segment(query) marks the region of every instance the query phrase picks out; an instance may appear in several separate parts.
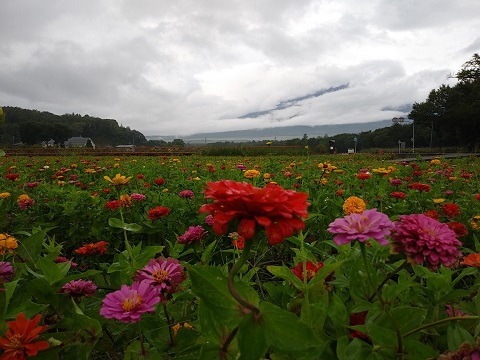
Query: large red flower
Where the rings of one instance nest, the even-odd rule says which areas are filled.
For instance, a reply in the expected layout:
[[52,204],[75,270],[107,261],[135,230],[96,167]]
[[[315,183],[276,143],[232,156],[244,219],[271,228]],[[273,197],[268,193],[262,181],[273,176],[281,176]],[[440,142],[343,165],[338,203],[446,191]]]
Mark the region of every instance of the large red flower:
[[108,242],[104,241],[98,241],[100,242],[87,244],[75,250],[78,254],[88,255],[97,254],[103,254],[107,251],[106,246],[107,244],[108,246]]
[[311,205],[307,202],[308,194],[284,189],[278,185],[268,185],[263,188],[258,188],[249,183],[229,180],[223,180],[216,182],[207,182],[208,188],[204,191],[205,199],[213,199],[213,203],[201,205],[200,213],[208,212],[214,216],[213,230],[217,234],[223,234],[227,232],[230,221],[236,219],[240,220],[237,231],[240,236],[249,239],[254,236],[257,225],[265,227],[268,240],[271,245],[282,242],[285,238],[291,236],[297,231],[303,229],[305,225],[301,218],[308,218],[307,206]]
[[38,337],[40,333],[46,330],[48,326],[36,326],[41,319],[41,315],[37,314],[32,320],[27,320],[24,313],[19,313],[17,316],[15,321],[8,321],[7,323],[9,328],[4,336],[0,340],[0,348],[4,351],[0,359],[26,359],[27,356],[36,356],[39,350],[44,350],[48,348],[49,344],[47,341],[32,342]]

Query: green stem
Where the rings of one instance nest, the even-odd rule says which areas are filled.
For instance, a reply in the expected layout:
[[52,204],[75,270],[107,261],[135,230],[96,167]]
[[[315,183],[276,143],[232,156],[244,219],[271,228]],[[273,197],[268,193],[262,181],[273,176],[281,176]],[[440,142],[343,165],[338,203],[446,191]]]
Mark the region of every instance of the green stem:
[[405,337],[409,336],[415,333],[428,328],[446,323],[457,320],[463,320],[461,321],[470,320],[479,320],[480,316],[458,316],[454,317],[450,317],[446,318],[427,324],[421,326],[408,332],[403,335]]
[[170,346],[173,346],[174,344],[174,338],[171,321],[168,313],[167,308],[165,303],[163,303],[163,307],[165,315],[167,322],[169,332],[170,342]]
[[246,262],[248,259],[249,255],[254,243],[254,239],[246,239],[245,242],[244,248],[240,257],[235,263],[231,269],[228,275],[228,288],[233,297],[237,300],[237,302],[257,315],[260,314],[259,308],[242,297],[235,288],[233,282],[234,284],[234,278],[237,273]]
[[[127,232],[124,228],[123,230],[125,246],[125,247],[129,256],[132,268],[133,267],[135,267],[133,252],[131,245],[129,243],[127,235]],[[120,202],[120,205],[119,210],[122,223],[123,224],[125,224],[124,219],[121,203],[120,197],[118,197]]]
[[368,300],[370,302],[373,300],[377,293],[380,293],[384,285],[394,276],[399,273],[402,269],[406,268],[409,264],[407,260],[406,260],[392,272],[388,274],[382,282],[377,288],[377,291],[374,292],[374,294],[372,294]]
[[362,256],[364,262],[368,280],[371,287],[375,289],[375,293],[382,306],[382,310],[383,309],[390,320],[395,329],[397,337],[397,346],[398,346],[397,350],[400,359],[402,358],[403,348],[403,339],[396,320],[390,313],[386,307],[385,301],[381,295],[381,287],[374,284],[368,263],[366,253],[365,242],[359,242]]

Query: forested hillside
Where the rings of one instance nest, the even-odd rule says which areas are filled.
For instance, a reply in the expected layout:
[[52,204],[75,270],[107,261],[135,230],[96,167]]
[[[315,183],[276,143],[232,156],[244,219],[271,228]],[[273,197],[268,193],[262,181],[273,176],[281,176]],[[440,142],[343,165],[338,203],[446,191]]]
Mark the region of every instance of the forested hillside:
[[47,112],[42,112],[35,110],[30,110],[14,107],[5,106],[3,109],[5,117],[4,123],[0,125],[0,142],[4,145],[11,145],[20,142],[27,145],[34,145],[52,139],[59,144],[71,137],[76,136],[90,137],[96,145],[103,146],[113,146],[121,144],[130,144],[143,145],[147,143],[145,136],[141,133],[128,127],[119,126],[116,120],[110,119],[103,119],[87,115],[71,114],[57,115]]

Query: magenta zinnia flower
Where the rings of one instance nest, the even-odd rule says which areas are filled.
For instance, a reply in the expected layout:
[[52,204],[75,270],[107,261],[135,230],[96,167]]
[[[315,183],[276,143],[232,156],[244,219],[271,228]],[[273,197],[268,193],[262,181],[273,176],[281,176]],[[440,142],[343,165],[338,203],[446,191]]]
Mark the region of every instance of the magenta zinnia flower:
[[447,225],[423,214],[399,215],[399,221],[395,221],[395,227],[392,233],[392,250],[396,253],[405,253],[408,259],[412,262],[417,264],[421,264],[425,263],[428,268],[433,271],[437,269],[440,264],[449,267],[454,266],[463,255],[457,248],[463,244],[458,240],[454,231],[450,229]]
[[179,196],[183,198],[192,199],[194,196],[194,192],[191,190],[182,190],[184,191],[180,191]]
[[197,242],[201,240],[206,234],[206,232],[201,225],[196,225],[198,226],[190,226],[187,231],[183,234],[179,236],[177,236],[177,242],[181,244],[189,244]]
[[155,259],[151,259],[147,265],[141,270],[137,271],[133,279],[138,282],[145,282],[155,287],[162,297],[164,293],[172,294],[176,292],[180,284],[186,277],[183,267],[178,260],[171,258],[165,259],[161,257]]
[[60,289],[60,293],[64,293],[68,294],[72,297],[82,297],[80,296],[90,297],[94,295],[97,289],[97,287],[92,281],[79,279],[80,280],[73,280],[67,283]]
[[160,301],[159,290],[145,281],[140,282],[135,282],[130,286],[126,285],[122,285],[120,290],[107,294],[103,301],[102,307],[99,314],[108,319],[111,318],[118,320],[125,323],[135,323],[139,321],[143,313],[154,313],[155,309],[154,306]]
[[8,282],[9,281],[13,278],[14,274],[14,270],[10,262],[8,262],[0,261],[0,284],[4,282]]
[[375,209],[369,209],[359,214],[357,213],[353,213],[343,218],[338,218],[331,223],[329,225],[328,231],[333,234],[336,234],[333,240],[337,245],[341,245],[349,243],[355,240],[362,242],[368,241],[370,239],[374,239],[380,244],[385,246],[389,244],[385,238],[393,227],[393,222],[391,222],[387,215],[379,212]]
[[142,201],[146,199],[146,196],[144,194],[136,193],[132,193],[130,196],[131,200],[134,201]]

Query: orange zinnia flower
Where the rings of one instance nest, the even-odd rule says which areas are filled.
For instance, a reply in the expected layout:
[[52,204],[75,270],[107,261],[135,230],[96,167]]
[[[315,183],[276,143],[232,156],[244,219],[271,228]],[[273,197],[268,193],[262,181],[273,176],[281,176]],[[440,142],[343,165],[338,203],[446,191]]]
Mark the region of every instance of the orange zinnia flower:
[[310,261],[307,261],[306,264],[305,275],[303,269],[303,264],[302,262],[298,263],[295,267],[291,269],[294,275],[302,281],[304,281],[304,277],[305,277],[307,282],[310,281],[323,266],[323,262],[319,262],[316,264]]
[[0,255],[4,255],[6,251],[11,252],[15,249],[18,248],[18,243],[16,239],[8,234],[4,233],[5,234],[0,234]]
[[466,256],[464,257],[462,262],[460,263],[463,265],[465,265],[480,268],[480,253],[474,254],[473,253]]
[[15,321],[8,321],[7,323],[9,328],[4,336],[0,340],[0,348],[4,351],[0,359],[26,359],[27,356],[36,356],[39,350],[44,350],[48,348],[49,344],[47,341],[32,342],[38,337],[40,333],[46,330],[48,326],[36,326],[41,319],[41,315],[37,314],[32,320],[27,320],[24,313],[19,313],[17,316]]
[[363,213],[366,209],[366,204],[363,199],[360,198],[355,196],[350,196],[350,197],[346,199],[343,205],[343,209],[345,214],[348,215],[355,213],[359,214]]
[[100,255],[106,252],[107,250],[105,246],[109,243],[105,241],[99,241],[101,242],[87,244],[75,250],[78,254],[90,255],[95,254],[100,254]]

